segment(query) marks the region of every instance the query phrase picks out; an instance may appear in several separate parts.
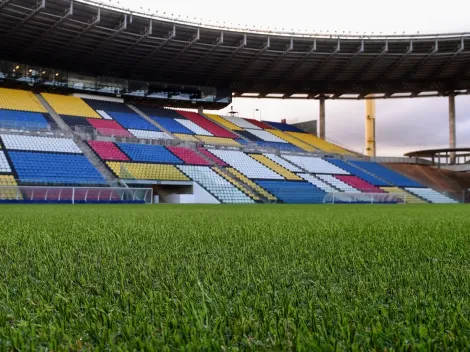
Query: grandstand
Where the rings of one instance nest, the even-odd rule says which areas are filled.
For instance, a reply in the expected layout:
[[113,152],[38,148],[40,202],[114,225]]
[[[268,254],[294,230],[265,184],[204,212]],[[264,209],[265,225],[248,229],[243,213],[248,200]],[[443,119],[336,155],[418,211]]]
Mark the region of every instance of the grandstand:
[[[410,96],[429,96],[433,90],[448,97],[452,105],[457,94],[468,94],[470,78],[469,53],[460,49],[470,44],[470,34],[403,37],[402,36],[363,38],[352,36],[334,38],[318,35],[294,36],[283,33],[241,32],[152,17],[86,1],[65,4],[58,0],[49,0],[34,10],[26,0],[7,1],[0,4],[0,61],[0,94],[0,179],[4,187],[16,187],[16,191],[0,192],[0,201],[24,202],[57,194],[53,187],[62,188],[114,189],[149,188],[159,201],[195,203],[322,203],[328,194],[402,194],[408,203],[455,203],[468,199],[458,194],[463,188],[455,187],[449,192],[417,174],[405,175],[399,167],[357,153],[325,140],[325,101],[329,99],[345,99],[352,94],[355,99],[392,98],[397,94],[411,92]],[[270,98],[275,91],[285,99],[320,99],[320,132],[317,136],[285,122],[265,121],[205,112],[204,108],[217,109],[227,106],[233,98],[248,94],[260,98]],[[124,196],[109,191],[109,201],[129,201]],[[32,194],[28,187],[48,186],[49,192]],[[74,73],[75,57],[86,52],[79,67],[80,74]],[[427,163],[417,158],[394,160],[409,163]],[[438,44],[441,55],[429,55]],[[15,41],[10,32],[6,27],[15,29]],[[193,41],[184,39],[194,32]]]

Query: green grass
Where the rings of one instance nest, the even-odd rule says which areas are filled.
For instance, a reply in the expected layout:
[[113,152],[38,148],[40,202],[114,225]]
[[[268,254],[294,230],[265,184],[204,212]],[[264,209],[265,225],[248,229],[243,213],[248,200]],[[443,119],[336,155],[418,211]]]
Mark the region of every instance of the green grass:
[[256,205],[248,206],[0,206],[0,350],[177,350],[294,350],[298,351],[373,350],[470,350],[470,211],[466,205],[444,206],[415,205],[363,206],[313,206]]

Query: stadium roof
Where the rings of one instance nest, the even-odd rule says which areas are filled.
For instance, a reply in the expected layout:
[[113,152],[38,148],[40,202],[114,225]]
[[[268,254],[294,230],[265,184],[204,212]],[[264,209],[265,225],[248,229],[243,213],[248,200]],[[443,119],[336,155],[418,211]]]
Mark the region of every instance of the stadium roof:
[[322,94],[327,94],[327,98],[363,98],[370,93],[380,93],[379,97],[421,96],[424,91],[428,95],[445,95],[452,91],[468,95],[470,88],[470,33],[403,36],[405,35],[373,36],[293,33],[227,28],[223,26],[198,24],[179,19],[172,19],[133,12],[89,1],[52,0],[0,0],[0,59],[56,68],[97,76],[111,76],[128,79],[231,88],[235,96],[298,98],[317,98]]

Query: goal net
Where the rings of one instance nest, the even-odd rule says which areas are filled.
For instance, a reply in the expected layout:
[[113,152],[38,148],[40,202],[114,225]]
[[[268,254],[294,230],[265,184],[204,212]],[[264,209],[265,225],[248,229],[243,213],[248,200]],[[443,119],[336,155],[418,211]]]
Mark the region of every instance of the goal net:
[[328,204],[406,204],[406,194],[396,193],[358,193],[336,192],[332,192],[334,193],[329,193],[324,196],[323,203]]

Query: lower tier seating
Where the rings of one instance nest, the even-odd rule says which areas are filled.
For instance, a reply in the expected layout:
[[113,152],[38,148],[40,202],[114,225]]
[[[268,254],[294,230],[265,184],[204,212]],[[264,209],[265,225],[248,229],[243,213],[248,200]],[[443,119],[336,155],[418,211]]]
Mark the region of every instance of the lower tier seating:
[[285,155],[282,157],[288,160],[288,161],[297,165],[307,171],[313,173],[336,174],[349,174],[348,172],[332,164],[325,160],[318,157],[305,156],[291,155]]
[[178,158],[164,147],[159,145],[136,144],[126,143],[117,143],[118,147],[128,156],[129,156],[131,160],[141,162],[149,162],[171,164],[178,164],[183,163],[181,159]]
[[429,188],[416,188],[408,187],[404,189],[408,190],[407,191],[416,195],[423,199],[424,199],[432,203],[441,204],[452,204],[459,203],[453,199],[434,190]]
[[257,180],[256,183],[277,197],[281,201],[285,203],[296,203],[300,204],[313,203],[323,203],[323,200],[326,193],[309,182],[287,181],[258,180]]
[[407,177],[400,174],[381,165],[374,162],[364,161],[350,161],[354,165],[385,180],[396,186],[403,187],[423,187],[422,185],[412,180]]
[[356,193],[360,193],[360,191],[355,188],[344,182],[332,175],[316,175],[316,178],[317,177],[333,186],[343,192]]
[[379,187],[386,187],[391,185],[384,180],[378,178],[370,173],[364,171],[344,161],[332,158],[326,158],[327,161],[340,168],[352,174],[373,185]]
[[231,174],[237,179],[251,187],[254,190],[266,198],[267,200],[272,202],[277,200],[277,198],[255,183],[239,172],[236,169],[228,167],[224,169]]
[[225,173],[223,170],[216,167],[212,167],[213,170],[237,188],[247,195],[252,199],[256,201],[259,201],[260,199],[255,193],[245,186],[238,180],[235,177],[228,173]]
[[262,155],[264,155],[273,161],[282,166],[288,170],[294,172],[302,172],[302,170],[300,168],[277,155],[269,153],[265,153]]
[[108,167],[111,169],[116,176],[122,179],[152,180],[171,181],[189,181],[189,178],[183,174],[180,170],[173,165],[163,164],[130,163],[122,162],[107,162]]
[[3,151],[0,151],[0,172],[5,173],[9,173],[12,171],[5,154]]
[[338,192],[338,190],[334,188],[334,187],[314,176],[309,174],[299,174],[302,178],[327,193],[334,193]]
[[362,192],[371,193],[383,193],[384,191],[380,188],[370,184],[353,175],[337,175],[336,178]]
[[244,153],[240,151],[228,150],[210,149],[210,152],[214,154],[228,164],[232,166],[246,176],[251,179],[283,179],[283,177],[268,168],[257,161],[256,161]]
[[[19,200],[23,199],[21,192],[17,191],[17,189],[4,188],[0,188],[0,201]],[[13,175],[0,175],[0,186],[17,186],[17,183]]]
[[0,134],[1,139],[6,149],[11,150],[35,151],[46,152],[71,153],[81,154],[83,152],[72,139],[68,138],[45,137],[39,136],[31,136],[8,134]]
[[427,202],[420,198],[408,192],[407,192],[400,188],[396,187],[380,187],[382,190],[388,193],[394,193],[401,194],[405,196],[405,202],[408,204],[423,204],[427,203]]
[[278,164],[273,161],[265,156],[261,154],[250,154],[251,157],[282,176],[288,180],[302,180],[302,178]]
[[255,203],[252,199],[234,186],[228,181],[219,175],[209,167],[205,166],[196,166],[182,165],[177,167],[183,171],[186,175],[199,184],[210,193],[223,203]]
[[68,184],[79,184],[96,185],[105,184],[105,179],[84,155],[28,152],[10,151],[8,153],[11,159],[20,181],[24,183]]

